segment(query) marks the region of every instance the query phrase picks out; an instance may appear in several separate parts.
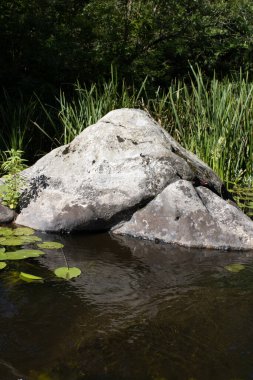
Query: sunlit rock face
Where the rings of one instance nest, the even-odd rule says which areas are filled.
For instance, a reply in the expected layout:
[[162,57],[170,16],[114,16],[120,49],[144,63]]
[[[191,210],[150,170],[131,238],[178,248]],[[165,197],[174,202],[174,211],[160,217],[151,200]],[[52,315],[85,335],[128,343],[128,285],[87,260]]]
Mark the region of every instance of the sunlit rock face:
[[[127,234],[148,239],[156,239],[188,246],[210,247],[235,247],[242,249],[253,247],[251,242],[252,222],[236,208],[226,202],[227,194],[222,183],[212,170],[194,155],[183,148],[144,111],[133,109],[118,109],[110,112],[95,124],[87,128],[69,144],[60,147],[47,154],[34,165],[23,172],[27,185],[22,194],[20,205],[21,211],[15,222],[44,231],[69,232],[77,230],[92,231],[113,229],[114,233]],[[158,209],[147,219],[146,230],[142,227],[140,213],[155,205]],[[217,214],[210,214],[207,205],[211,201],[211,209],[216,201],[218,210],[227,210],[223,219]],[[229,227],[226,220],[237,220],[238,226],[242,225],[242,229]],[[237,243],[229,244],[232,235],[237,237]],[[238,235],[241,230],[245,231],[242,238]],[[227,235],[222,226],[225,222],[226,227]],[[202,224],[199,220],[206,220]],[[208,224],[214,227],[209,229]],[[134,222],[135,228],[131,227]]]
[[124,223],[114,229],[114,233],[119,234],[124,234],[140,238],[178,244],[183,246],[190,247],[226,249],[232,249],[236,250],[245,249],[252,249],[253,245],[253,224],[251,220],[237,208],[227,202],[207,188],[202,186],[194,187],[189,181],[179,180],[167,186],[158,196],[142,209],[134,213],[130,221]]

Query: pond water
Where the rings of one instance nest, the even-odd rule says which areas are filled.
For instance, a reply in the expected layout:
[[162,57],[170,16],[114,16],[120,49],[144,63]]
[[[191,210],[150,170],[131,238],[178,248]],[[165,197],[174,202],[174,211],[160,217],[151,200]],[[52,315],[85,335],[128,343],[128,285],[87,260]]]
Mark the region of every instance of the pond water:
[[[69,281],[53,277],[53,268],[65,265],[61,251],[52,251],[38,258],[11,263],[8,270],[0,271],[0,323],[1,327],[0,342],[0,380],[121,380],[218,380],[253,379],[253,252],[227,252],[186,249],[123,237],[112,237],[108,234],[81,235],[61,237],[43,234],[43,240],[61,241],[70,266],[78,266],[82,271],[81,276]],[[26,283],[17,279],[16,273],[21,270],[47,278],[45,283]],[[238,273],[231,273],[223,267],[232,263],[244,263],[246,268]]]

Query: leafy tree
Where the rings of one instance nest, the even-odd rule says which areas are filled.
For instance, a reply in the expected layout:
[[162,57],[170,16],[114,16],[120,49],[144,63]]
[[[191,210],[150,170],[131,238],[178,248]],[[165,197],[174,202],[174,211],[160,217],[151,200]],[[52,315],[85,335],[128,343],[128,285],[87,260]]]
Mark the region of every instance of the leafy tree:
[[0,80],[6,86],[15,88],[19,85],[24,89],[37,89],[43,84],[58,86],[78,80],[86,82],[95,81],[101,76],[109,76],[111,63],[115,64],[122,76],[130,80],[141,81],[148,74],[155,84],[166,85],[171,78],[187,73],[189,60],[193,63],[197,62],[207,73],[215,70],[225,74],[242,66],[246,69],[252,70],[253,6],[251,0],[74,0],[5,0],[0,0],[0,35],[3,54],[0,57]]

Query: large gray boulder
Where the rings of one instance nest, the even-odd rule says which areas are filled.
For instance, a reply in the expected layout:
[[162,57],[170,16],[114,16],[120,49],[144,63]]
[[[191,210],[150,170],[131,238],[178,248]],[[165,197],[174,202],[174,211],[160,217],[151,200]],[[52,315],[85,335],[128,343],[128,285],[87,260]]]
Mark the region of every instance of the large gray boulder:
[[108,229],[116,223],[131,216],[133,212],[143,206],[157,195],[169,184],[183,178],[193,182],[203,181],[217,192],[221,192],[222,184],[218,177],[202,162],[198,158],[181,147],[146,113],[140,110],[132,109],[120,109],[109,113],[95,124],[87,128],[69,144],[58,148],[43,157],[34,165],[23,172],[27,182],[27,188],[23,193],[21,204],[21,212],[17,219],[17,223],[41,230],[51,231],[94,230]]
[[[229,204],[225,200],[228,196],[222,183],[212,170],[194,155],[184,149],[144,111],[133,109],[121,109],[110,112],[95,124],[87,128],[69,144],[58,148],[46,155],[34,165],[23,172],[27,185],[22,194],[20,206],[22,211],[17,218],[16,223],[45,231],[108,230],[118,225],[114,232],[187,245],[215,247],[227,247],[228,239],[223,240],[221,232],[219,243],[213,243],[212,239],[218,240],[216,234],[221,225],[216,221],[218,215],[209,220],[216,232],[212,236],[206,236],[207,228],[196,232],[196,239],[189,240],[193,230],[190,228],[192,221],[201,229],[203,225],[198,220],[200,211],[203,218],[207,208],[203,202],[197,204],[201,191],[209,190],[210,202],[215,198],[222,209]],[[131,224],[142,208],[152,206],[151,200],[158,201],[160,196],[163,200],[165,212],[170,216],[176,201],[181,214],[183,209],[189,217],[185,219],[183,233],[185,238],[180,237],[180,233],[172,230],[179,224],[169,223],[166,228],[159,216],[151,222],[155,228],[146,233],[131,231]],[[230,209],[238,213],[235,219],[240,215],[240,223],[251,226],[252,222],[233,206],[229,205]],[[247,227],[240,248],[248,249],[251,245],[251,240],[246,237],[252,227]],[[180,193],[181,179],[187,188],[193,193],[194,197],[187,197],[187,193]],[[162,236],[158,224],[174,237],[164,238],[164,230]],[[177,199],[170,198],[169,190],[174,188],[173,193],[179,191]],[[232,247],[239,247],[237,243]],[[195,207],[198,212],[194,214]]]

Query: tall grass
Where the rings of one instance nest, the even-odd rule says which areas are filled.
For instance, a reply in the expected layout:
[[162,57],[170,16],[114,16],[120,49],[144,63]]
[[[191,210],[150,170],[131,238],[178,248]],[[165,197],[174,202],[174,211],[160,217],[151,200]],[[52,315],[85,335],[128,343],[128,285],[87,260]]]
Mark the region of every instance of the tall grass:
[[192,67],[192,74],[189,83],[177,81],[171,84],[167,92],[157,93],[155,99],[149,99],[147,108],[151,110],[155,118],[159,119],[165,128],[187,149],[195,153],[213,169],[222,179],[225,183],[244,182],[251,186],[253,179],[253,164],[252,160],[253,142],[253,84],[241,76],[235,81],[228,80],[218,81],[215,76],[210,80],[204,81],[200,70],[195,71]]
[[59,117],[63,127],[63,134],[61,138],[64,144],[68,143],[86,127],[95,123],[107,113],[118,108],[130,108],[135,107],[139,102],[141,93],[145,85],[145,81],[139,91],[135,91],[135,89],[131,89],[131,94],[124,81],[120,83],[115,72],[112,72],[111,80],[108,82],[105,81],[101,84],[94,84],[89,88],[85,86],[83,88],[78,82],[75,86],[75,94],[72,100],[68,101],[64,93],[60,92],[59,103],[60,106]]
[[9,95],[4,89],[2,95],[0,106],[0,150],[25,150],[31,142],[32,136],[31,130],[33,129],[32,120],[35,116],[37,105],[36,99],[33,97],[28,98],[30,99],[25,99],[20,92],[16,98],[14,98]]
[[[118,108],[128,108],[139,107],[141,103],[141,96],[145,89],[146,79],[138,90],[133,86],[129,88],[124,81],[118,81],[117,73],[112,67],[111,74],[111,80],[100,83],[93,84],[89,87],[83,86],[78,82],[74,85],[74,91],[72,96],[67,95],[62,90],[57,99],[58,105],[58,109],[52,109],[52,107],[43,105],[39,98],[37,98],[51,127],[51,131],[46,130],[36,123],[35,124],[43,134],[53,142],[60,144],[66,144],[70,142],[88,126],[95,123],[107,113]],[[54,116],[57,112],[57,117]]]
[[187,149],[195,153],[213,169],[228,186],[232,183],[242,183],[251,186],[253,181],[253,163],[252,159],[253,147],[253,83],[240,74],[235,80],[226,79],[219,81],[215,76],[210,80],[204,79],[200,69],[194,70],[191,66],[191,74],[187,81],[183,82],[179,80],[172,82],[166,91],[159,88],[152,94],[148,94],[148,86],[146,80],[139,89],[128,88],[124,82],[119,82],[116,74],[112,71],[111,81],[100,84],[94,84],[88,88],[77,83],[75,87],[74,96],[69,100],[62,91],[58,100],[59,104],[58,121],[62,126],[57,130],[59,143],[68,143],[87,126],[94,123],[108,112],[116,108],[129,107],[144,108]]
[[[32,133],[28,133],[31,121],[45,138],[51,140],[50,147],[68,143],[85,128],[94,123],[108,112],[117,108],[130,107],[136,107],[145,109],[177,140],[187,149],[195,153],[215,171],[236,195],[242,194],[238,201],[244,206],[253,210],[253,192],[252,188],[253,176],[253,84],[248,78],[240,73],[237,78],[218,80],[215,75],[210,79],[204,78],[200,69],[191,67],[190,75],[185,81],[175,80],[165,89],[159,88],[151,93],[149,89],[148,80],[145,80],[140,88],[128,87],[124,81],[119,81],[116,72],[112,70],[111,79],[86,87],[77,82],[71,96],[60,91],[57,101],[58,106],[46,106],[37,96],[35,104],[32,100],[26,104],[21,103],[15,112],[0,104],[0,117],[9,128],[7,134],[0,134],[0,142],[5,142],[6,150],[12,148],[24,150],[28,143]],[[44,122],[39,124],[34,113],[37,106],[44,115]]]
[[249,81],[248,77],[243,77],[241,73],[233,80],[227,78],[220,81],[215,76],[210,80],[204,80],[200,68],[195,70],[191,66],[191,77],[187,82],[175,81],[171,84],[167,91],[157,91],[155,97],[147,100],[147,107],[166,129],[187,149],[196,154],[214,170],[225,183],[227,187],[233,194],[238,203],[249,215],[253,216],[253,191],[252,187],[253,181],[253,83]]

